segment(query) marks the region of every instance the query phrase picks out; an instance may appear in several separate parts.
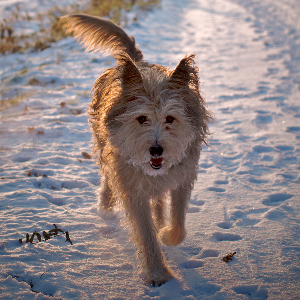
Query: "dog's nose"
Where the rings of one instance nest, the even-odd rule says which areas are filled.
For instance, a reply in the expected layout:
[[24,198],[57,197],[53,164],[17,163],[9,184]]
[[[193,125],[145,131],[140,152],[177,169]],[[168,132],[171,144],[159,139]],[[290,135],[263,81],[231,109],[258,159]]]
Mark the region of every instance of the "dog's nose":
[[157,145],[157,146],[150,147],[149,151],[150,151],[151,156],[155,157],[156,156],[161,156],[163,152],[163,148],[162,147]]

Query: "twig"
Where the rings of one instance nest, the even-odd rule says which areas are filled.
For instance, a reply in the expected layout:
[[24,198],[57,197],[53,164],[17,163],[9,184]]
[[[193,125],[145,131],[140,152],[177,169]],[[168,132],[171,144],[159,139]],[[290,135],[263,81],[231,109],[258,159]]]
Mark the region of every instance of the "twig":
[[234,253],[229,253],[229,254],[223,257],[223,261],[226,262],[228,262],[232,260],[234,254],[236,254],[236,252],[232,252]]
[[70,242],[71,245],[73,245],[73,244],[69,236],[69,232],[67,230],[66,233],[66,241]]
[[[55,228],[50,230],[48,231],[50,232],[43,231],[42,236],[43,234],[44,240],[42,241],[46,241],[50,239],[52,238],[50,237],[60,236],[59,234],[60,232],[66,235],[66,241],[70,242],[71,245],[74,245],[73,244],[70,238],[69,232],[67,230],[66,232],[59,228],[58,227],[56,224],[53,224]],[[41,234],[39,232],[35,231],[34,231],[31,237],[30,236],[28,232],[26,235],[26,243],[33,243],[34,237],[36,235],[38,239],[38,242],[41,242],[42,240]],[[22,239],[19,239],[19,242],[22,243]]]

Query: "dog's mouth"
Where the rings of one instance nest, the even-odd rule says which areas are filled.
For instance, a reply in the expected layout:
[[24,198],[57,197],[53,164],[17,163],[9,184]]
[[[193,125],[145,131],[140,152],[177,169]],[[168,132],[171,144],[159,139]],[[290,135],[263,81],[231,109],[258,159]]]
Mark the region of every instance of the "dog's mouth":
[[150,163],[150,164],[153,169],[160,169],[162,166],[163,162],[163,158],[161,157],[157,158],[151,158]]

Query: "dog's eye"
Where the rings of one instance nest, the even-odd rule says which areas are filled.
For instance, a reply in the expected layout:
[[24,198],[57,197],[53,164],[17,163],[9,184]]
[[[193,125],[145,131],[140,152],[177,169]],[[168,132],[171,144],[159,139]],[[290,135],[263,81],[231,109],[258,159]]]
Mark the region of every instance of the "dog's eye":
[[141,116],[137,118],[137,119],[140,124],[144,124],[146,122],[147,118],[146,116]]
[[166,119],[166,123],[167,123],[171,124],[174,120],[175,118],[171,116],[167,116]]

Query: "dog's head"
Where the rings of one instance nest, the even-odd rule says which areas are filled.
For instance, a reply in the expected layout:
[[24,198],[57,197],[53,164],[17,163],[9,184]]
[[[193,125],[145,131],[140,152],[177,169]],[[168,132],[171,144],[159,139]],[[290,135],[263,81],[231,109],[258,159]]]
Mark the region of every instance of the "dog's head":
[[194,55],[183,58],[173,72],[169,71],[161,66],[142,63],[136,65],[132,60],[125,58],[118,67],[118,75],[114,75],[110,85],[107,89],[106,96],[109,100],[105,99],[104,109],[105,115],[103,119],[108,132],[107,137],[114,148],[123,158],[126,162],[142,169],[144,173],[153,176],[166,174],[170,168],[179,164],[189,154],[189,148],[192,144],[198,146],[205,142],[208,132],[207,124],[210,116],[205,107],[204,100],[200,94],[199,87],[198,70],[194,63]]

